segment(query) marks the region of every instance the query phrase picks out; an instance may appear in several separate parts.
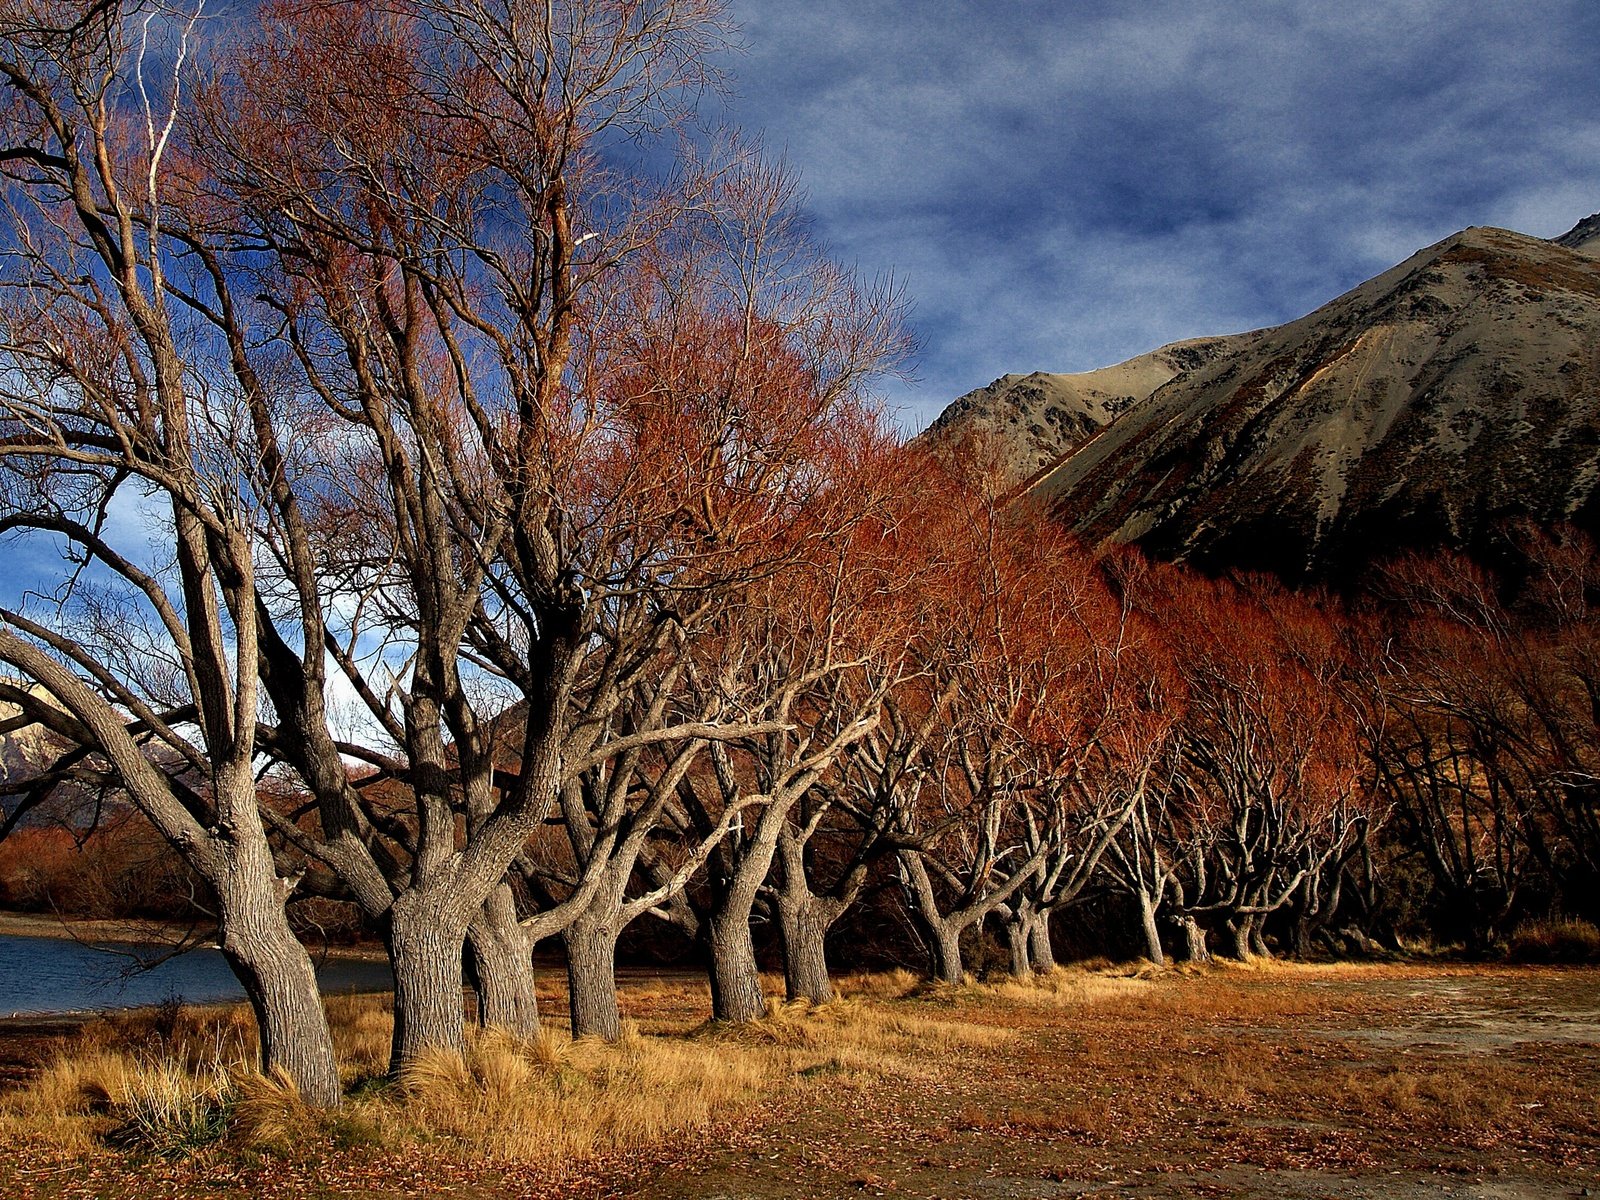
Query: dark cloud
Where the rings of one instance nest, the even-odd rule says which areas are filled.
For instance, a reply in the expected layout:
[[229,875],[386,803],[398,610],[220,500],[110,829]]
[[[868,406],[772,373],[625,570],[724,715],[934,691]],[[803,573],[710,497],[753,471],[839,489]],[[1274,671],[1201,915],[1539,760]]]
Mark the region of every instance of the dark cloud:
[[921,425],[952,397],[1007,371],[1091,369],[1181,337],[1253,327],[1293,317],[1466,224],[1500,224],[1549,237],[1600,207],[1600,85],[1592,55],[1600,40],[1600,7],[1589,0],[1354,0],[1335,6],[1288,0],[1148,0],[1140,3],[811,0],[802,6],[735,0],[748,52],[734,64],[739,86],[729,112],[802,169],[819,228],[840,254],[871,271],[893,270],[909,283],[925,348],[918,386],[895,389],[910,424]]

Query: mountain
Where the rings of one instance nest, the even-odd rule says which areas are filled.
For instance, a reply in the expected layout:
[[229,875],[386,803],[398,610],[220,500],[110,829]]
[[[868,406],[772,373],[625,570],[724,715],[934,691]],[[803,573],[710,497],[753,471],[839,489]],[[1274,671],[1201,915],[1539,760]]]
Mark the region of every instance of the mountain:
[[1557,244],[1592,255],[1600,255],[1600,213],[1596,213],[1584,219],[1566,233],[1552,240]]
[[[61,748],[56,738],[39,725],[23,722],[19,706],[0,700],[0,817],[10,813],[17,796],[10,790],[25,784],[48,766],[59,753]],[[42,697],[49,697],[49,693],[38,685],[23,681],[6,679],[8,683]]]
[[1239,339],[1225,336],[1177,342],[1119,364],[1080,374],[1035,373],[1005,376],[952,402],[919,437],[933,448],[952,451],[972,439],[982,441],[1000,471],[1000,485],[1009,489],[1025,483],[1087,441],[1124,411],[1145,400],[1176,377],[1213,361]]
[[[1203,343],[1208,351],[1071,445],[1020,489],[1094,542],[1137,543],[1158,557],[1210,568],[1264,568],[1291,577],[1335,577],[1404,548],[1484,548],[1512,520],[1573,521],[1594,531],[1600,526],[1600,262],[1599,214],[1553,242],[1494,228],[1471,228],[1446,239],[1295,322]],[[988,407],[1015,430],[1006,400],[1002,379]],[[1123,365],[1171,361],[1178,344]],[[1050,380],[1087,379],[1091,376],[1026,376],[1042,394]],[[966,396],[929,430],[952,423]]]

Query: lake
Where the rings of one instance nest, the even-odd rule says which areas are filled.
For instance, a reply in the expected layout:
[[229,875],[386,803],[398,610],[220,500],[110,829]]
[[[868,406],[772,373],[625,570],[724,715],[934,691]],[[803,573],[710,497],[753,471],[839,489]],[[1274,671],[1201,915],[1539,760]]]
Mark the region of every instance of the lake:
[[[0,936],[0,1017],[125,1008],[156,1004],[175,998],[194,1003],[244,999],[244,993],[219,950],[194,949],[146,970],[139,965],[160,955],[167,947],[124,943],[85,944],[65,938]],[[387,990],[393,982],[386,962],[341,959],[326,961],[317,973],[323,992]]]

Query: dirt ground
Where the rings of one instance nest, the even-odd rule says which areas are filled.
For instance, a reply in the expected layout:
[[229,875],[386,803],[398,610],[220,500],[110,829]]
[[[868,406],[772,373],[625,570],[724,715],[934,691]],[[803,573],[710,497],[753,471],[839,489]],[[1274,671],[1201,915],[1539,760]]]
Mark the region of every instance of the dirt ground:
[[[878,1004],[974,1028],[970,1044],[916,1054],[880,1078],[832,1077],[824,1065],[729,1122],[563,1174],[454,1160],[447,1150],[401,1159],[335,1151],[291,1163],[133,1164],[111,1152],[88,1161],[49,1156],[27,1146],[0,1147],[0,1196],[192,1196],[639,1197],[649,1200],[755,1200],[876,1196],[959,1198],[1130,1197],[1481,1198],[1485,1200],[1600,1195],[1600,970],[1384,965],[1220,969],[1204,975],[1080,976],[1060,987],[940,989]],[[701,986],[634,982],[624,997],[644,1031],[676,1036],[704,1017]],[[554,1020],[564,999],[553,986],[544,1009]]]
[[948,1006],[954,1018],[1007,1025],[1015,1038],[936,1065],[922,1078],[888,1081],[868,1094],[803,1094],[773,1103],[729,1145],[707,1150],[691,1164],[643,1174],[614,1192],[657,1200],[753,1200],[771,1197],[1324,1197],[1512,1200],[1600,1194],[1600,971],[1333,967],[1225,971],[1201,978],[1168,977],[1143,990],[1074,1008],[936,997],[907,1003]]

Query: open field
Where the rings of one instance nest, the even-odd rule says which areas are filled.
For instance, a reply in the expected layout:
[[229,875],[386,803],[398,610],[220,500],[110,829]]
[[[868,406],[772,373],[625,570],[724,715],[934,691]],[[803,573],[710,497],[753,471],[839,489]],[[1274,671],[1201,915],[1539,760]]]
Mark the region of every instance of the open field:
[[[97,1023],[34,1045],[42,1055],[65,1049],[78,1072],[17,1068],[0,1106],[0,1196],[248,1196],[641,1196],[646,1198],[1192,1196],[1511,1198],[1600,1194],[1600,971],[1588,969],[1269,965],[1204,973],[1063,970],[1036,984],[915,990],[908,976],[844,980],[846,1000],[813,1012],[784,1008],[751,1030],[704,1028],[705,989],[690,977],[629,978],[623,1000],[640,1032],[619,1047],[569,1043],[555,1033],[531,1048],[482,1039],[467,1063],[438,1062],[402,1090],[376,1082],[388,1020],[369,998],[334,1002],[352,1100],[332,1124],[294,1113],[265,1081],[237,1083],[229,1133],[221,1142],[164,1158],[105,1146],[128,1130],[105,1059],[131,1040],[154,1051],[207,1035],[218,1044],[241,1035],[237,1018],[183,1014],[179,1029],[152,1030],[144,1017]],[[560,987],[541,996],[553,1028],[564,1014]]]

